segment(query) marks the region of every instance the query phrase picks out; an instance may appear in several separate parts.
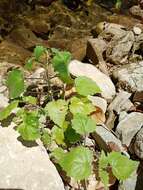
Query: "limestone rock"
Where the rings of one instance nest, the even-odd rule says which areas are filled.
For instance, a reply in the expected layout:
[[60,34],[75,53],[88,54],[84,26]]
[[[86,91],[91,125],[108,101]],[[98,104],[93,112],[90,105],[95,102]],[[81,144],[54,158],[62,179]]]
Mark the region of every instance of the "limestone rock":
[[116,131],[123,144],[127,145],[128,146],[130,145],[131,141],[136,134],[141,128],[143,124],[143,114],[138,112],[133,112],[129,114],[122,120],[121,120],[117,126],[117,127]]
[[97,125],[96,127],[96,131],[93,135],[94,138],[99,147],[105,151],[107,151],[107,152],[112,150],[117,151],[125,152],[121,142],[108,128],[104,125]]
[[106,99],[112,99],[116,92],[115,91],[115,87],[110,78],[94,66],[90,64],[85,64],[79,61],[75,60],[74,60],[70,62],[69,67],[69,71],[72,75],[77,77],[80,76],[85,76],[92,79],[92,80],[96,82],[99,87],[100,87],[102,96]]
[[119,68],[120,69],[116,69],[113,73],[114,78],[118,80],[120,82],[124,83],[130,87],[132,91],[143,91],[143,61],[142,61],[138,63],[134,63],[128,64]]
[[42,148],[38,146],[28,147],[24,146],[18,139],[19,134],[11,127],[5,128],[0,128],[0,170],[1,172],[0,189],[12,189],[35,190],[64,190],[64,186],[60,177],[55,167],[49,159],[47,153],[43,146]]
[[135,138],[135,140],[133,144],[133,148],[134,150],[133,151],[139,158],[143,160],[143,128],[141,128],[137,134]]

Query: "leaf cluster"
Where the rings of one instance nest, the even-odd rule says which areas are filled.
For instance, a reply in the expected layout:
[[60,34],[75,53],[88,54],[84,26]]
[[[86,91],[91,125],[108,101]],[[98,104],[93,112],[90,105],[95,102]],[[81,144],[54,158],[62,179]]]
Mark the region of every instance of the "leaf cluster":
[[[44,107],[38,104],[37,98],[30,96],[25,96],[26,86],[24,82],[25,81],[24,74],[21,70],[15,69],[9,72],[6,81],[7,87],[9,90],[9,95],[11,103],[2,111],[0,113],[0,119],[1,121],[5,119],[16,109],[15,116],[13,121],[17,124],[17,130],[22,138],[27,141],[36,141],[37,139],[41,139],[44,145],[51,153],[51,157],[54,158],[54,162],[58,163],[68,176],[72,177],[77,180],[83,180],[88,178],[92,172],[92,163],[94,159],[94,152],[85,146],[85,140],[89,135],[91,133],[96,131],[96,121],[91,117],[91,113],[96,111],[96,109],[88,99],[88,95],[93,95],[101,92],[100,89],[95,82],[88,78],[83,76],[78,77],[74,80],[70,75],[68,68],[71,58],[71,53],[64,51],[60,51],[56,49],[47,49],[41,46],[37,46],[34,50],[34,55],[26,64],[26,68],[31,70],[33,68],[33,64],[40,64],[46,71],[47,74],[49,65],[52,65],[57,75],[63,82],[65,86],[72,85],[75,89],[77,94],[75,96],[68,99],[63,98],[55,99],[50,95],[49,99],[51,99]],[[107,170],[109,164],[112,168],[112,172],[117,179],[124,180],[131,174],[136,167],[137,163],[127,159],[127,157],[123,156],[119,153],[110,153],[107,157],[102,151],[99,161],[99,175],[106,187],[110,179]],[[52,91],[52,87],[48,73],[46,81],[49,91]],[[41,57],[46,54],[46,61],[42,63]],[[54,143],[59,147],[53,150],[52,145]],[[126,170],[122,170],[122,167],[126,167]],[[62,88],[63,94],[66,92]],[[125,162],[127,166],[123,166]],[[22,101],[23,106],[20,106]]]

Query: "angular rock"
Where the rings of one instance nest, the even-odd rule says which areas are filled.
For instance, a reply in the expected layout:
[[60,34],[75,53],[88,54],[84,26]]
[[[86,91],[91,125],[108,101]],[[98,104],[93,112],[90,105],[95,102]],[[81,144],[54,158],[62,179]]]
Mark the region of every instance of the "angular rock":
[[130,8],[130,13],[137,18],[141,19],[142,21],[143,17],[143,11],[139,5],[137,5]]
[[100,87],[102,96],[106,99],[112,99],[116,92],[115,89],[115,87],[110,78],[94,66],[90,64],[86,64],[76,60],[74,60],[70,62],[69,67],[69,71],[72,75],[77,77],[80,76],[85,76],[92,79],[92,80],[96,82],[99,87]]
[[87,43],[87,50],[86,54],[87,58],[91,60],[95,65],[98,64],[99,61],[103,61],[103,55],[102,55],[104,51],[105,51],[107,46],[106,42],[102,39],[94,38],[96,39],[89,39]]
[[113,77],[119,81],[119,83],[124,83],[125,86],[129,86],[130,87],[132,91],[143,91],[143,61],[142,61],[138,63],[133,63],[125,65],[126,66],[121,66],[120,68],[115,70],[114,72],[113,70]]
[[128,111],[133,105],[131,101],[129,99],[131,95],[132,94],[125,91],[120,91],[108,107],[108,110],[112,111],[116,111],[118,114],[122,111]]
[[99,147],[105,151],[107,151],[107,152],[112,150],[116,151],[120,151],[126,154],[123,146],[122,145],[121,141],[104,125],[97,125],[96,127],[96,131],[97,132],[93,133],[93,136],[95,140]]
[[143,124],[143,114],[138,112],[133,112],[129,114],[124,118],[124,119],[120,121],[118,125],[117,124],[116,132],[119,138],[121,139],[122,143],[126,145],[127,146],[129,146],[131,142],[131,141],[136,134],[141,128]]
[[0,172],[1,176],[0,185],[0,189],[12,189],[35,190],[64,190],[64,186],[62,181],[55,167],[49,159],[48,155],[45,149],[38,146],[28,147],[24,146],[18,139],[19,134],[12,127],[4,128],[0,128]]
[[143,159],[143,125],[142,127],[138,132],[135,138],[133,145],[133,151],[142,161]]

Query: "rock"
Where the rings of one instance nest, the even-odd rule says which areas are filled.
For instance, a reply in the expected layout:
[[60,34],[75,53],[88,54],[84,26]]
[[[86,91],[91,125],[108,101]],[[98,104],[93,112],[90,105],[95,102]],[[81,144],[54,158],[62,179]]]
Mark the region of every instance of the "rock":
[[143,91],[143,76],[142,78],[143,74],[143,61],[138,62],[140,63],[131,63],[124,66],[121,66],[120,68],[113,71],[113,77],[119,81],[119,83],[123,83],[125,85],[125,89],[128,85],[130,89],[131,87],[131,91]]
[[129,99],[129,98],[131,95],[132,94],[125,91],[120,91],[116,96],[113,101],[109,104],[107,111],[108,111],[108,117],[106,121],[106,125],[107,125],[109,129],[113,129],[115,124],[115,121],[117,117],[117,114],[119,114],[124,111],[125,111],[125,112],[130,110],[130,108],[134,107],[134,106],[130,100]]
[[117,64],[122,64],[127,63],[128,59],[128,55],[131,50],[132,47],[135,40],[134,33],[132,31],[128,31],[127,33],[127,30],[125,35],[121,35],[120,37],[118,36],[113,37],[109,43],[108,42],[106,54],[107,60],[108,60],[112,63]]
[[138,102],[143,103],[143,91],[139,92],[136,92],[133,97],[133,102]]
[[[24,65],[27,58],[31,56],[31,52],[30,52],[19,46],[7,40],[4,40],[4,41],[0,43],[0,61],[3,62],[3,61],[6,62],[15,64],[20,65]],[[8,65],[7,66],[8,68]]]
[[18,45],[26,49],[29,49],[35,47],[36,45],[40,45],[42,44],[42,40],[39,38],[37,38],[35,34],[29,29],[23,26],[19,26],[21,27],[18,27],[11,32],[8,38]]
[[91,60],[94,65],[98,64],[100,61],[103,61],[103,55],[102,55],[103,53],[106,49],[107,45],[105,41],[103,39],[93,38],[94,39],[89,39],[87,43],[87,49],[86,54],[87,58]]
[[99,38],[94,38],[96,39],[89,39],[87,44],[86,57],[90,60],[91,60],[94,65],[97,65],[98,64],[101,71],[106,74],[108,75],[108,71],[106,63],[103,58],[103,53],[106,49],[107,45],[105,41],[104,40]]
[[136,24],[136,26],[140,26],[142,30],[143,28],[143,24],[142,26],[141,21],[135,18],[130,16],[131,15],[116,14],[112,14],[112,15],[108,17],[108,21],[111,23],[115,23],[121,25],[122,25],[127,28],[130,29],[132,29]]
[[88,96],[88,98],[92,103],[93,105],[100,108],[103,112],[104,114],[106,112],[107,106],[107,101],[104,99],[100,97],[96,96]]
[[119,92],[114,99],[110,104],[108,107],[108,110],[111,111],[116,111],[117,114],[118,112],[118,114],[122,111],[129,111],[129,109],[133,106],[134,106],[130,100],[129,99],[131,95],[132,94],[125,91],[124,92],[123,90]]
[[[105,151],[109,152],[110,151],[114,150],[114,151],[120,151],[124,153],[125,151],[120,140],[104,125],[97,125],[96,127],[96,131],[94,134],[93,132],[93,136],[95,140],[99,147]],[[115,148],[115,150],[113,149]]]
[[135,137],[134,144],[133,142],[132,148],[133,146],[133,151],[138,157],[139,158],[142,160],[143,160],[143,124],[141,129],[140,129]]
[[140,6],[137,5],[130,8],[130,13],[137,18],[141,19],[142,21],[143,17],[143,11]]
[[122,143],[126,145],[127,146],[129,146],[131,142],[131,141],[136,134],[141,128],[143,124],[143,114],[141,113],[135,112],[131,112],[133,113],[128,114],[124,119],[120,121],[118,125],[117,124],[116,132],[119,138],[121,139]]
[[94,120],[95,118],[96,124],[101,124],[105,123],[106,119],[105,115],[107,107],[107,101],[104,99],[100,97],[96,96],[89,96],[88,98],[96,108],[96,109],[91,115],[91,116]]
[[72,75],[77,77],[80,76],[85,76],[90,78],[97,83],[98,86],[100,87],[102,96],[106,99],[112,99],[116,92],[115,91],[115,87],[110,78],[107,76],[94,66],[90,64],[85,64],[79,61],[75,60],[74,60],[70,62],[69,67],[69,71]]
[[0,128],[0,164],[1,177],[0,184],[0,189],[12,189],[35,190],[64,190],[64,186],[62,181],[55,167],[49,159],[46,151],[43,146],[42,149],[38,146],[28,147],[24,146],[18,139],[19,134],[11,127],[7,127],[9,128]]
[[133,30],[136,35],[140,35],[142,32],[141,28],[140,28],[136,26],[135,27],[134,25]]

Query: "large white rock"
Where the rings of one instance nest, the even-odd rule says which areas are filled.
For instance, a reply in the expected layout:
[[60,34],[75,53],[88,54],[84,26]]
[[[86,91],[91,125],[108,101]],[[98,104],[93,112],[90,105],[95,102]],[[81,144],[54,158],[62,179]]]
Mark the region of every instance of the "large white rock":
[[62,181],[55,167],[49,159],[48,155],[45,150],[43,146],[42,150],[39,146],[32,147],[28,147],[24,146],[21,142],[16,139],[19,135],[12,127],[4,128],[0,127],[0,189],[11,189],[34,190],[64,190],[64,186]]
[[108,99],[112,99],[116,92],[115,91],[115,87],[110,78],[94,66],[90,64],[86,64],[81,62],[77,60],[74,60],[70,62],[69,67],[69,71],[72,75],[77,77],[80,76],[85,76],[89,78],[90,78],[95,81],[100,88],[102,92],[101,93],[104,98]]
[[143,125],[143,114],[138,112],[133,112],[129,114],[122,120],[121,120],[117,126],[116,130],[117,134],[121,140],[123,144],[127,145],[128,147],[130,144],[132,139],[141,128]]

